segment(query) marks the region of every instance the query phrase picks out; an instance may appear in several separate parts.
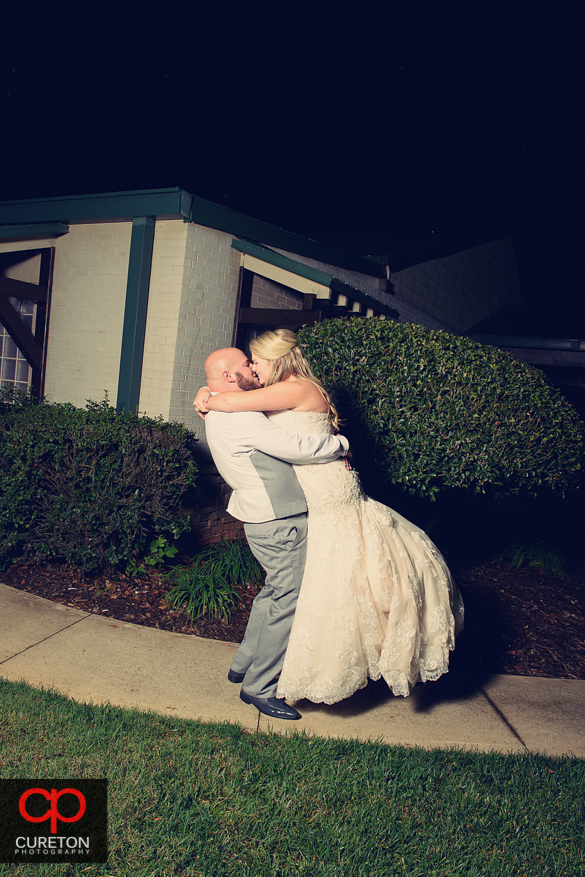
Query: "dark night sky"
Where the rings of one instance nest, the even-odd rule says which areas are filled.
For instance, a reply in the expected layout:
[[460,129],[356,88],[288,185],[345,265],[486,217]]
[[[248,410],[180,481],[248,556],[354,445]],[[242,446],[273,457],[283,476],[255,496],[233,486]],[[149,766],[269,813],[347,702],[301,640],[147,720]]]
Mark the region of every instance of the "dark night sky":
[[512,232],[527,303],[583,304],[583,109],[582,14],[576,4],[411,2],[364,3],[344,12],[341,4],[215,4],[211,10],[195,3],[169,3],[150,12],[133,4],[86,6],[22,5],[5,31],[0,66],[5,125],[1,142],[0,200],[174,186],[304,234],[350,239],[354,230],[364,236],[371,229],[495,226]]

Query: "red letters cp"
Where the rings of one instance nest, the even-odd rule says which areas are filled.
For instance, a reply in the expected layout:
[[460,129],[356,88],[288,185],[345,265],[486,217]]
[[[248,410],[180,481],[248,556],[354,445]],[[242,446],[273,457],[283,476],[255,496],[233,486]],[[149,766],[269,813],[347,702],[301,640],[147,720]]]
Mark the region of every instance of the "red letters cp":
[[[86,801],[84,795],[77,790],[72,788],[68,788],[58,792],[52,788],[50,794],[47,790],[39,788],[28,789],[20,798],[19,803],[19,809],[21,816],[30,822],[37,823],[42,822],[50,818],[51,822],[51,833],[56,835],[57,829],[57,819],[66,822],[73,822],[77,821],[84,815],[86,808]],[[37,817],[30,816],[26,810],[26,801],[32,794],[40,794],[47,800],[51,802],[51,806],[43,816]],[[61,815],[58,810],[58,799],[64,794],[73,794],[78,798],[79,804],[79,810],[76,816],[66,817]]]

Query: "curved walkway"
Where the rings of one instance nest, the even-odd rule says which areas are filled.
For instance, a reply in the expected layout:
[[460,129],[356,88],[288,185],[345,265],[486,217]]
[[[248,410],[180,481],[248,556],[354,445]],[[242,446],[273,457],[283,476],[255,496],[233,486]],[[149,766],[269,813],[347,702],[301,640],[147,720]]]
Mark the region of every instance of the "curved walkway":
[[533,751],[555,756],[570,754],[585,758],[585,681],[562,680],[462,672],[461,668],[436,682],[417,686],[410,698],[394,698],[384,682],[374,683],[342,703],[331,706],[317,705],[304,701],[297,705],[304,717],[297,722],[271,721],[240,701],[237,686],[227,682],[227,674],[237,645],[143,627],[70,608],[0,584],[0,677],[53,689],[78,701],[104,702],[192,719],[236,722],[250,730],[301,731],[325,737],[371,739],[386,743],[436,748],[458,747],[507,752]]

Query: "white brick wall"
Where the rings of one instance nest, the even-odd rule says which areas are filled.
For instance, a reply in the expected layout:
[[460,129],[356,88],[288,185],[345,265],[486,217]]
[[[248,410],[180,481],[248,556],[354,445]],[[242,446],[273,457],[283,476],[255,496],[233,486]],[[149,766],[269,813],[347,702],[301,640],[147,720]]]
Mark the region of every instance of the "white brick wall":
[[54,245],[56,249],[50,319],[45,394],[50,401],[66,401],[83,408],[88,399],[100,401],[108,391],[110,402],[116,404],[131,228],[131,222],[70,225],[70,233],[55,240]]
[[[193,415],[192,400],[197,390],[204,382],[204,363],[208,354],[219,347],[231,345],[238,283],[240,254],[231,247],[232,235],[181,221],[165,220],[156,223],[139,410],[150,415],[179,420],[200,434],[204,423]],[[45,393],[50,401],[66,401],[83,408],[87,399],[100,401],[107,390],[111,403],[116,403],[131,233],[131,222],[70,225],[70,234],[51,240],[0,244],[0,253],[51,246],[56,248]]]
[[140,398],[139,411],[154,417],[159,415],[168,420],[171,404],[171,389],[176,366],[175,360],[177,336],[185,267],[185,252],[187,236],[187,223],[171,221],[156,221],[152,264]]
[[434,260],[390,274],[395,295],[391,297],[400,313],[400,322],[415,322],[430,328],[440,328],[459,333],[503,304],[512,304],[520,301],[520,290],[511,239],[502,239],[452,256]]
[[251,300],[251,306],[259,308],[271,308],[297,310],[302,310],[303,304],[303,298],[302,294],[293,292],[282,285],[258,275],[254,275]]
[[204,422],[196,415],[191,405],[197,389],[205,384],[204,365],[206,357],[215,349],[231,345],[239,276],[240,254],[231,247],[232,235],[189,223],[187,229],[182,289],[175,354],[169,418],[181,421],[200,436],[204,435]]
[[[31,256],[24,256],[22,260],[15,264],[8,266],[4,269],[3,274],[6,277],[19,280],[23,282],[38,284],[41,259],[39,254]],[[7,251],[9,252],[18,251],[20,244],[13,244],[12,249]],[[6,252],[3,248],[0,252]]]

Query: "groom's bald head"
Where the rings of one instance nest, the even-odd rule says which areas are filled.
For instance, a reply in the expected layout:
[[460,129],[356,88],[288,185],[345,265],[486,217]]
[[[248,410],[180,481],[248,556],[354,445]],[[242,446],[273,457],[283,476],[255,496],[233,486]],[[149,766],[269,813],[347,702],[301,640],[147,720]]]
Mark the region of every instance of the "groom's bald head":
[[236,348],[224,348],[213,352],[207,359],[205,365],[206,382],[209,389],[215,392],[245,390],[255,389],[260,386],[253,372],[246,355],[240,350]]

